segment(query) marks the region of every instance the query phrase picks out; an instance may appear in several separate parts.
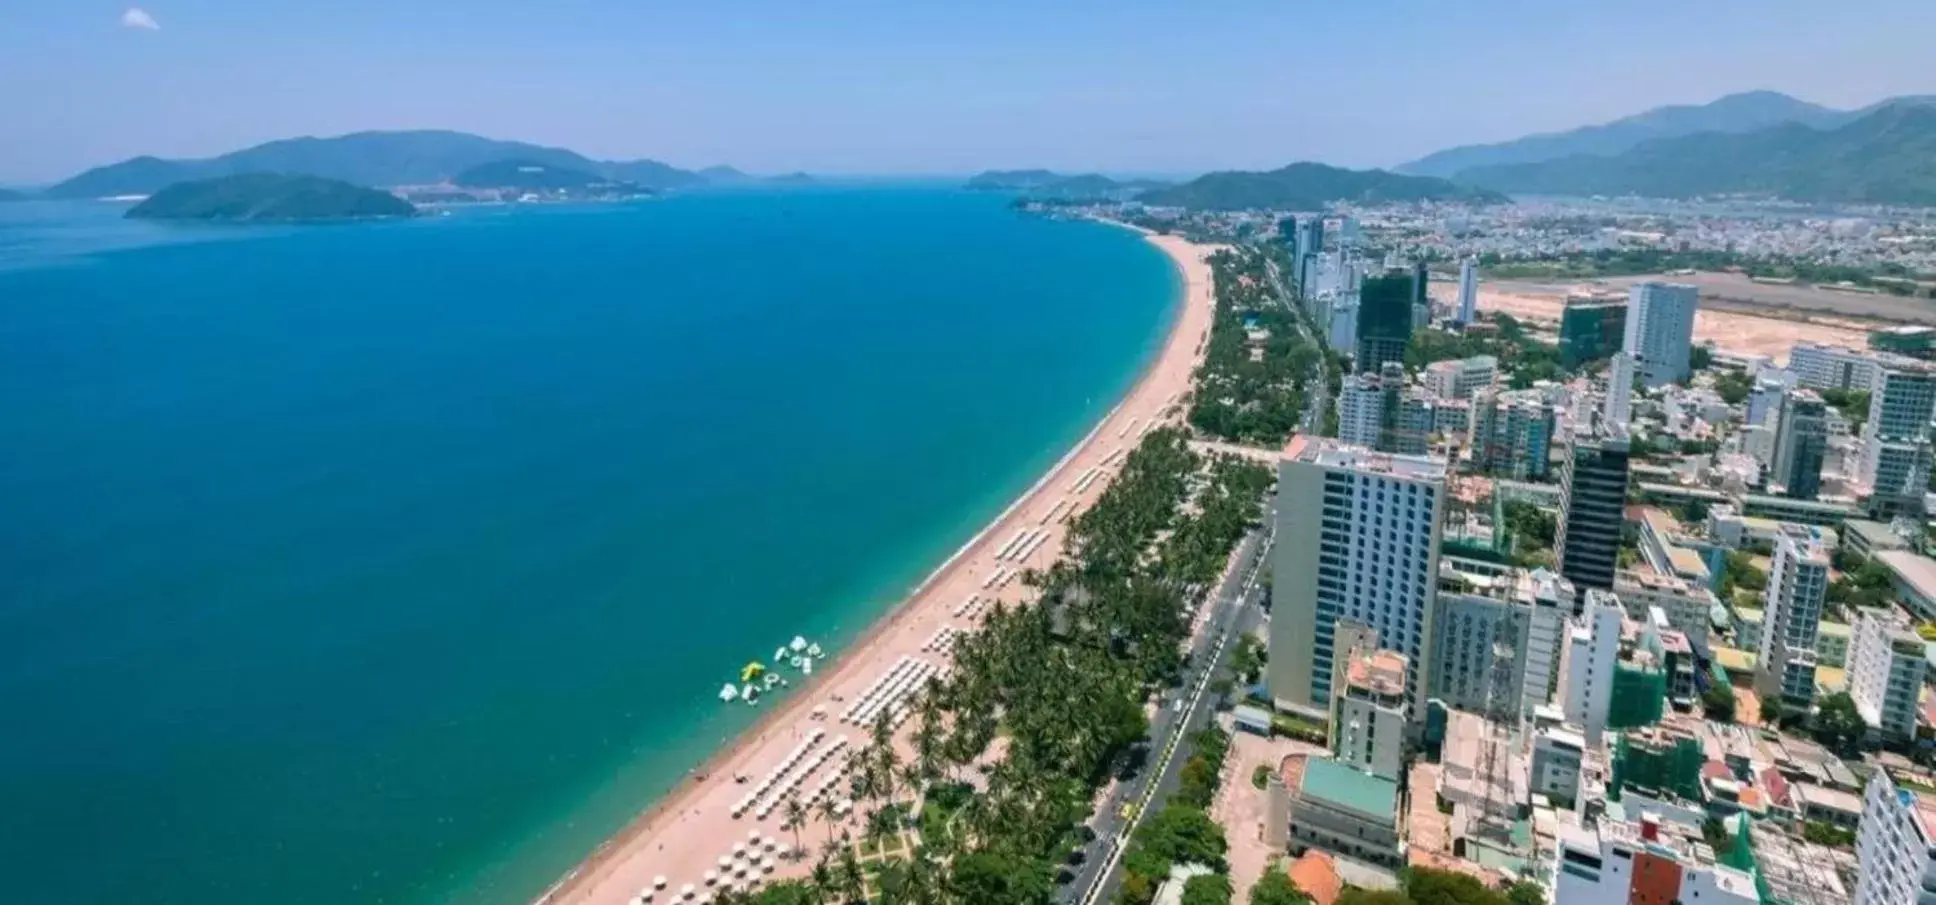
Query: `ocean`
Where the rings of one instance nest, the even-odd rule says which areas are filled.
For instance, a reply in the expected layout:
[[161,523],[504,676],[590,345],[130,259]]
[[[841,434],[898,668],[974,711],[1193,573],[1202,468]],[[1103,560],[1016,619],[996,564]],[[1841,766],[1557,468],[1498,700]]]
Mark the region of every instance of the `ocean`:
[[839,650],[1034,481],[1112,406],[1156,352],[1183,287],[1167,259],[1126,229],[1023,216],[997,196],[902,186],[700,193],[629,205],[491,208],[397,223],[259,228],[126,223],[109,204],[0,204],[0,878],[0,900],[19,905],[149,902],[212,905],[523,905],[758,714],[713,697],[738,666],[800,633]]

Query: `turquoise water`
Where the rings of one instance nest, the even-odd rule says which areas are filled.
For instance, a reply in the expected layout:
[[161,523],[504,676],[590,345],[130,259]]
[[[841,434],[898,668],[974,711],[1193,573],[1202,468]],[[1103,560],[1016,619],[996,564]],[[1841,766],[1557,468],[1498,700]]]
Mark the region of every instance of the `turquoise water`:
[[127,225],[108,206],[0,205],[0,855],[8,903],[524,903],[755,715],[712,698],[734,667],[796,634],[848,640],[1037,477],[1119,397],[1157,346],[1181,285],[1162,255],[1125,230],[1021,217],[999,199],[931,188],[701,194],[632,206],[484,210],[406,223],[264,230]]

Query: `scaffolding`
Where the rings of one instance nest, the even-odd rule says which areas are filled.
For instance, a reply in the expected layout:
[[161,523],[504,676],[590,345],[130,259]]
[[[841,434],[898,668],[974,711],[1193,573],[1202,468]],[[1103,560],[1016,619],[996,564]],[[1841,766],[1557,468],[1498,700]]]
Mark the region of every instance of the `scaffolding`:
[[1607,723],[1608,729],[1625,729],[1653,725],[1659,722],[1664,714],[1668,688],[1665,671],[1656,666],[1622,662],[1616,665],[1612,679],[1611,694]]
[[1655,792],[1671,792],[1690,801],[1702,800],[1701,777],[1704,755],[1700,741],[1690,736],[1654,731],[1622,734],[1615,742],[1609,798],[1619,802],[1623,788],[1630,786]]

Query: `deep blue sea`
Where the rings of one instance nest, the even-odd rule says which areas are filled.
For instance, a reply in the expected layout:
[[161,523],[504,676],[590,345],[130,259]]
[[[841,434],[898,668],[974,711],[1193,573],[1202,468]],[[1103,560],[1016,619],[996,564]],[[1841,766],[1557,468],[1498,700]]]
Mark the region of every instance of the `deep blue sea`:
[[1127,230],[1018,215],[1001,198],[929,187],[696,194],[631,205],[481,209],[393,224],[255,228],[129,224],[108,204],[0,204],[0,897],[11,905],[472,903],[522,905],[757,714],[713,698],[735,667],[799,633],[842,646],[1030,484],[1106,411],[1156,349],[1182,287],[1166,259]]

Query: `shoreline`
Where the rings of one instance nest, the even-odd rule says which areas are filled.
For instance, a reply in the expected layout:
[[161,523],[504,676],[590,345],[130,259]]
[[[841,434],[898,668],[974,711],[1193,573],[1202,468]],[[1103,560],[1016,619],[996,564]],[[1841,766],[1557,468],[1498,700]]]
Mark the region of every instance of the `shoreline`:
[[[992,562],[1002,533],[1020,526],[1042,531],[1047,541],[1021,559],[1032,567],[1046,566],[1061,554],[1065,523],[1094,503],[1120,466],[1107,461],[1123,449],[1132,448],[1150,428],[1176,420],[1177,405],[1189,388],[1209,326],[1214,302],[1206,256],[1216,249],[1114,222],[1137,233],[1168,258],[1180,279],[1180,296],[1172,308],[1162,341],[1119,400],[1037,480],[854,638],[847,650],[733,737],[533,900],[536,905],[559,903],[631,903],[654,876],[666,875],[673,890],[698,880],[718,852],[754,829],[775,837],[785,834],[778,819],[728,818],[726,803],[744,791],[731,774],[755,775],[776,761],[805,728],[818,727],[833,735],[842,734],[833,702],[857,699],[868,681],[886,672],[901,657],[915,654],[914,640],[927,625],[973,628],[975,618],[956,615],[951,602],[965,594],[1012,604],[1024,591],[1003,581],[992,590],[974,590],[977,561],[989,557],[988,582],[1001,572]],[[1048,489],[1089,459],[1096,479],[1058,500]],[[773,873],[775,877],[797,876],[804,867],[796,861]],[[1048,512],[1039,520],[1024,518],[1031,509]],[[845,734],[864,737],[866,729],[849,726]],[[936,652],[924,658],[944,664],[946,653]],[[814,719],[815,708],[825,707],[827,719]],[[1048,516],[1072,504],[1052,525]],[[1120,432],[1112,438],[1104,430],[1118,426]],[[816,816],[809,828],[822,829]],[[794,732],[777,731],[793,723]]]

